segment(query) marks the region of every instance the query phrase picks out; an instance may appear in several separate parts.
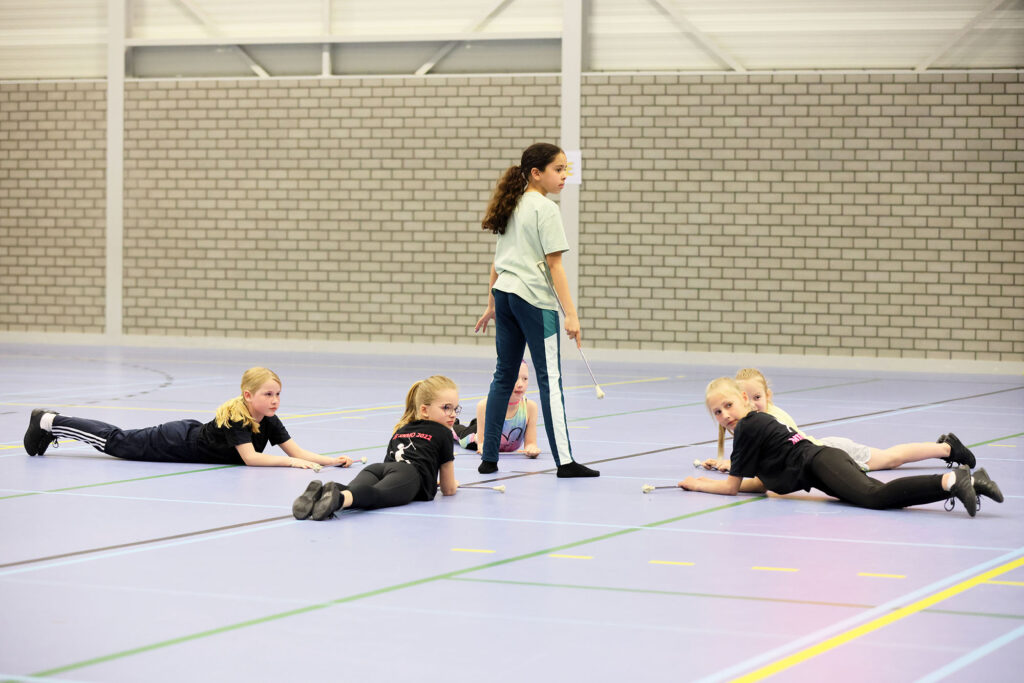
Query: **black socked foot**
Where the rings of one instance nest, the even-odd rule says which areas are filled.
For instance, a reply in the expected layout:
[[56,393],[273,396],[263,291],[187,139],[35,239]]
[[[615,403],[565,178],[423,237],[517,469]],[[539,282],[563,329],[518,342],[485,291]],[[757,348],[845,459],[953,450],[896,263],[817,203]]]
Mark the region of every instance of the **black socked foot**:
[[498,471],[498,467],[497,462],[494,461],[482,460],[478,468],[478,473],[483,474],[490,474],[494,473]]
[[962,503],[970,516],[973,517],[977,514],[978,502],[977,495],[972,482],[970,470],[965,466],[959,466],[954,471],[956,479],[949,493]]
[[1004,498],[999,486],[991,479],[984,468],[980,468],[973,473],[974,489],[976,494],[985,496],[999,503],[1003,502]]
[[976,459],[972,452],[952,433],[949,433],[940,437],[940,443],[947,443],[950,447],[950,455],[942,459],[948,463],[950,467],[957,465],[965,465],[969,468],[973,469],[976,465]]
[[562,478],[596,477],[600,476],[600,472],[574,461],[557,467],[557,477]]
[[302,520],[306,519],[311,515],[314,506],[321,496],[323,488],[322,482],[318,480],[313,480],[307,486],[304,492],[293,501],[292,511],[295,519]]
[[43,429],[40,425],[42,416],[47,413],[52,413],[56,414],[55,411],[50,411],[43,409],[34,409],[31,414],[29,425],[25,433],[23,443],[26,452],[31,456],[36,456],[43,455],[54,438],[53,434]]

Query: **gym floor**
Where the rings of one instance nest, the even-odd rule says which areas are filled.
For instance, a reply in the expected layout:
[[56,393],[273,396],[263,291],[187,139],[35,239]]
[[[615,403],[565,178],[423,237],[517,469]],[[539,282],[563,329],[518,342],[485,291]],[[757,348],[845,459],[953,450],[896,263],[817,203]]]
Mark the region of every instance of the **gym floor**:
[[[476,455],[456,448],[456,474],[461,483],[485,487],[398,508],[342,514],[326,522],[293,520],[291,502],[312,478],[348,482],[359,467],[312,470],[162,464],[118,460],[71,441],[32,459],[20,443],[32,408],[43,407],[135,428],[181,418],[209,420],[220,403],[236,394],[242,371],[265,364],[283,377],[281,416],[296,442],[311,450],[379,461],[411,382],[437,372],[456,380],[467,416],[487,391],[493,360],[466,358],[1,344],[0,365],[5,395],[0,405],[0,680],[125,682],[354,680],[375,681],[709,681],[774,679],[784,681],[1020,680],[1024,621],[1024,376],[905,373],[762,367],[780,405],[814,436],[841,435],[879,447],[956,432],[1007,495],[1003,505],[985,499],[976,517],[935,504],[905,510],[871,511],[837,503],[819,492],[728,497],[666,489],[642,493],[644,484],[667,486],[694,472],[693,460],[714,456],[716,427],[702,405],[706,382],[737,367],[591,362],[607,397],[599,402],[582,361],[564,361],[566,400],[575,457],[602,472],[598,479],[558,480],[541,432],[541,457],[502,456],[497,475],[479,476]],[[946,471],[940,460],[875,474],[879,478]]]

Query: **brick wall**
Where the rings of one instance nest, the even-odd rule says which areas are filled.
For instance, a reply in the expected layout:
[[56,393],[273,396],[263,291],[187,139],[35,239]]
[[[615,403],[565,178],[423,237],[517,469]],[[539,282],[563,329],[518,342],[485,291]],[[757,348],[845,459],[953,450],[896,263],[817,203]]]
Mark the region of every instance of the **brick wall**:
[[646,76],[590,76],[584,80],[582,136],[587,154],[584,192],[581,198],[581,313],[597,346],[649,349],[1020,361],[1024,355],[1024,91],[1021,74],[946,74]]
[[128,84],[126,130],[125,333],[149,335],[258,336],[340,340],[457,343],[493,343],[489,338],[472,336],[472,327],[486,302],[486,280],[493,243],[478,226],[497,175],[534,139],[557,139],[559,118],[557,78],[493,78],[141,82]]
[[[1024,89],[1020,73],[721,75],[592,75],[584,76],[579,305],[589,345],[611,348],[1021,361],[1024,357]],[[534,139],[558,140],[558,78],[512,76],[387,79],[141,81],[128,83],[126,99],[124,330],[127,334],[492,344],[469,331],[480,312],[493,239],[477,226],[495,178]],[[0,88],[4,113],[50,106],[61,124],[39,130],[24,113],[0,123],[5,151],[0,209],[4,288],[0,317],[6,329],[93,331],[102,328],[102,85],[53,83]],[[41,313],[22,299],[42,283],[59,305]],[[90,188],[49,195],[72,175]],[[67,127],[89,122],[89,135],[69,142]],[[35,249],[40,237],[61,246],[44,253]]]
[[105,309],[105,169],[106,91],[104,82],[0,83],[0,330],[103,333]]

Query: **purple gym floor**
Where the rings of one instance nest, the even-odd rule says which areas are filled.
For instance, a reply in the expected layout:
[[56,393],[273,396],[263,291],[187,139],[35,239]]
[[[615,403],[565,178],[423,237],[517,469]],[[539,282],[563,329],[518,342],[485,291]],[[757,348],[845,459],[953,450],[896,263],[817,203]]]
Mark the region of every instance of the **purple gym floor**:
[[[565,360],[566,402],[575,457],[601,470],[599,479],[557,480],[547,451],[534,461],[516,454],[501,458],[498,475],[478,475],[476,455],[457,449],[456,472],[461,484],[506,485],[506,494],[486,489],[387,510],[345,513],[326,523],[293,520],[291,502],[312,478],[347,482],[359,468],[310,470],[123,462],[71,442],[31,459],[20,444],[32,408],[41,406],[134,428],[181,418],[210,419],[218,404],[235,394],[244,369],[266,364],[283,379],[281,415],[297,443],[312,450],[378,461],[411,382],[437,372],[455,378],[467,416],[488,388],[493,362],[483,359],[203,350],[0,345],[4,397],[0,411],[0,681],[187,681],[723,681],[727,680],[856,681],[1019,680],[1024,654],[1024,376],[764,368],[780,405],[814,436],[841,435],[879,447],[956,432],[1007,494],[1002,506],[985,499],[976,519],[937,504],[899,511],[870,511],[835,502],[817,491],[786,496],[719,496],[668,489],[642,494],[644,484],[669,485],[694,472],[693,460],[714,455],[716,428],[702,405],[706,382],[736,367],[592,362],[607,397],[599,402],[581,360]],[[925,461],[875,477],[945,472],[941,461]]]

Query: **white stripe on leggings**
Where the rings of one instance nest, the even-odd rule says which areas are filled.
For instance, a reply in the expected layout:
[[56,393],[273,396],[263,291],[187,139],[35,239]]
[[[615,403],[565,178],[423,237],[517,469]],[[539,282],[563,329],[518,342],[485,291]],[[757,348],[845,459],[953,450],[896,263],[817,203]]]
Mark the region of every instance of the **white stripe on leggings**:
[[106,440],[96,435],[80,430],[64,426],[54,426],[52,432],[55,436],[59,436],[79,441],[86,443],[105,453]]
[[555,436],[557,452],[559,456],[557,464],[562,465],[573,462],[573,458],[570,450],[566,418],[562,394],[560,390],[560,379],[558,345],[558,329],[556,325],[556,333],[544,339],[545,352],[545,362],[548,378],[548,394],[552,423],[552,428]]

